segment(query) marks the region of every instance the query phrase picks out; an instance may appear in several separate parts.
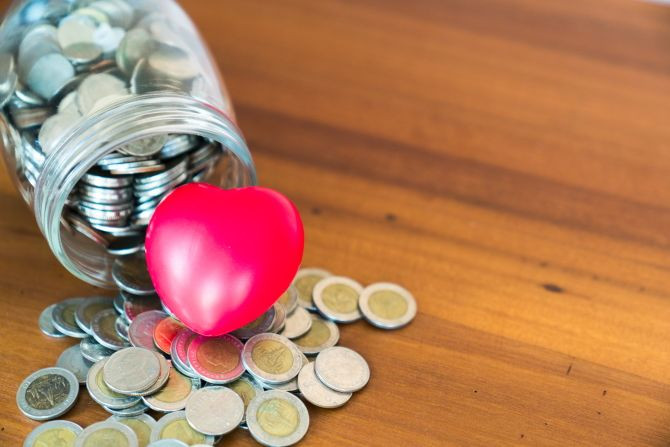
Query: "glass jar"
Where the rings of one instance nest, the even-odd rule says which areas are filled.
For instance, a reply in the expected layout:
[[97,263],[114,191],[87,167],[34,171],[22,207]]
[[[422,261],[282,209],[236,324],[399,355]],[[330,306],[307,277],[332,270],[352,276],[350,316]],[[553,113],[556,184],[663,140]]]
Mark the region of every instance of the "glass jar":
[[183,183],[201,181],[227,188],[256,184],[255,168],[244,139],[236,125],[229,97],[209,51],[185,12],[173,0],[22,0],[13,2],[0,28],[0,123],[4,160],[21,194],[33,211],[39,226],[56,258],[74,275],[99,287],[113,286],[111,268],[116,257],[142,249],[146,227],[156,206],[165,195]]

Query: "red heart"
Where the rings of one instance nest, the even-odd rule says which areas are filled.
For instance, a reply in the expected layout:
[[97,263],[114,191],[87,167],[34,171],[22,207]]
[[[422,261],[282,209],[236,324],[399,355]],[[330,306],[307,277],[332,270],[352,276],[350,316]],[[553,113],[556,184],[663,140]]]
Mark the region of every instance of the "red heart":
[[224,190],[207,184],[192,183],[179,187],[167,196],[157,208],[147,229],[146,248],[148,269],[158,294],[169,309],[188,327],[199,334],[213,336],[230,332],[254,320],[267,310],[289,286],[301,262],[304,243],[304,233],[299,213],[291,201],[279,193],[270,189],[257,187]]

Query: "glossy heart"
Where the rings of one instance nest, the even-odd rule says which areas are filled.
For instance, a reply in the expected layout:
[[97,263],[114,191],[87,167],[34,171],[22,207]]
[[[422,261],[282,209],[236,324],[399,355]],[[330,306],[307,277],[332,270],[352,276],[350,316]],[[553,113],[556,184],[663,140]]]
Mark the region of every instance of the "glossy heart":
[[186,325],[199,334],[211,336],[227,333],[252,321],[266,311],[289,286],[299,266],[303,254],[304,234],[300,215],[291,201],[276,191],[260,187],[252,187],[225,190],[208,184],[191,183],[178,188],[166,197],[157,208],[147,229],[146,248],[148,269],[158,294],[167,307]]

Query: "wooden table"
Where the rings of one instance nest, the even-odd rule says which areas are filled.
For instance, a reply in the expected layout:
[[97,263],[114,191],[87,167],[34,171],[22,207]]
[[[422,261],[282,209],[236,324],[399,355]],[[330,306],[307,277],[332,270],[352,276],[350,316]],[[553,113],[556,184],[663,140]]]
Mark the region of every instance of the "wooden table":
[[[362,321],[342,328],[341,344],[359,351],[370,362],[373,377],[368,387],[338,411],[310,408],[311,424],[303,445],[559,445],[658,446],[670,443],[670,184],[670,8],[633,1],[439,0],[293,1],[201,0],[183,2],[208,42],[225,75],[263,184],[284,192],[299,205],[306,228],[305,266],[320,266],[366,283],[387,279],[407,286],[418,299],[419,315],[409,327],[393,332],[377,331]],[[97,292],[74,278],[55,261],[28,210],[3,174],[0,189],[0,338],[2,342],[0,446],[17,446],[36,423],[20,415],[13,396],[21,380],[36,369],[54,364],[61,350],[75,342],[46,339],[37,328],[37,316],[46,305],[70,296]],[[108,416],[83,391],[76,407],[66,417],[85,426]],[[237,429],[229,445],[253,445],[248,433]]]

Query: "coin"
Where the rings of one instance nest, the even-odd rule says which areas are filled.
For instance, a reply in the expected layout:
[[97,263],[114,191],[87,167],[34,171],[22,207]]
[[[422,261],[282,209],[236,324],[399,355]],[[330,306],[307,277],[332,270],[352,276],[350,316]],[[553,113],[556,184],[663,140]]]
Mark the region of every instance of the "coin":
[[77,90],[77,104],[80,111],[84,116],[94,110],[96,102],[105,97],[114,97],[126,93],[125,83],[118,78],[109,74],[103,73],[89,75],[82,81]]
[[301,307],[296,307],[296,309],[290,314],[286,318],[284,327],[280,334],[285,336],[290,339],[295,339],[307,333],[310,329],[312,325],[312,318],[307,310]]
[[[124,294],[119,293],[113,300],[113,306],[116,311],[120,314],[124,314],[124,309],[125,299],[123,295]],[[123,315],[124,317],[125,319],[125,315]]]
[[296,308],[298,304],[298,292],[295,286],[292,285],[279,297],[278,302],[284,305],[287,314],[291,314]]
[[298,348],[307,355],[315,355],[325,349],[336,345],[339,339],[339,330],[336,324],[330,321],[323,319],[317,315],[311,314],[312,323],[308,332],[297,338],[292,340]]
[[228,383],[237,379],[244,373],[244,367],[241,360],[241,354],[243,347],[242,343],[233,336],[227,334],[216,337],[212,337],[198,336],[193,340],[188,348],[187,356],[189,364],[195,373],[196,373],[204,380],[211,383],[222,384]]
[[[126,342],[130,341],[129,340],[128,333],[129,328],[129,324],[123,316],[118,316],[115,321],[115,329],[118,336]],[[127,342],[126,346],[128,346]]]
[[[153,442],[148,446],[150,447],[188,447],[188,444],[185,443],[181,441],[174,439],[164,439]],[[205,445],[203,444],[197,444],[200,445]]]
[[336,391],[345,392],[354,392],[363,388],[369,380],[370,376],[370,370],[368,365],[364,358],[356,352],[348,348],[336,346],[326,349],[319,353],[314,363],[314,368],[316,375],[323,384]]
[[79,306],[77,306],[75,313],[75,320],[78,326],[85,332],[90,335],[92,335],[91,322],[94,316],[99,312],[106,309],[111,309],[113,306],[112,299],[105,297],[96,297],[94,298],[90,298],[83,300]]
[[313,293],[313,300],[314,304],[320,313],[325,317],[333,321],[340,323],[348,323],[356,321],[361,318],[361,314],[358,308],[359,297],[363,290],[362,285],[352,279],[340,276],[331,276],[321,280],[314,286]]
[[[245,412],[250,401],[258,394],[264,391],[263,386],[250,375],[245,374],[235,381],[228,384],[226,386],[238,394],[244,403]],[[241,423],[244,424],[246,420],[246,416],[243,416]]]
[[173,364],[182,374],[192,378],[199,378],[200,376],[195,373],[188,362],[188,349],[191,343],[198,335],[186,328],[183,328],[179,332],[173,340],[171,348],[171,356]]
[[85,298],[71,298],[56,304],[52,312],[53,323],[55,328],[62,333],[71,337],[80,338],[84,338],[88,336],[77,324],[75,318],[75,313],[78,306],[84,302]]
[[15,69],[15,63],[13,55],[10,53],[0,53],[0,107],[3,107],[11,97],[15,90],[18,79]]
[[256,335],[247,341],[242,352],[242,359],[245,369],[254,377],[263,382],[275,384],[285,383],[296,377],[302,365],[302,358],[299,350],[288,338],[279,335],[267,333]]
[[306,400],[316,406],[324,408],[336,408],[341,406],[348,402],[353,393],[346,393],[335,391],[327,387],[319,380],[314,371],[314,363],[307,363],[301,370],[298,376],[298,387],[301,394]]
[[[149,295],[145,296],[135,295],[122,291],[121,293],[124,297],[124,306],[123,313],[127,320],[131,322],[139,315],[148,311],[158,310],[159,311],[162,309],[161,302],[157,295]],[[161,313],[165,317],[165,313]]]
[[[298,387],[297,376],[289,381],[284,383],[278,384],[265,383],[265,382],[261,383],[264,389],[271,389],[284,391],[291,392],[298,392]],[[302,364],[301,369],[309,363],[309,359],[301,352],[301,356]]]
[[118,350],[128,346],[128,343],[120,336],[116,330],[116,321],[118,317],[115,310],[111,308],[101,311],[96,314],[91,323],[92,334],[96,341],[106,348],[114,350]]
[[145,396],[152,395],[159,391],[166,383],[169,378],[169,373],[172,369],[170,363],[166,360],[164,356],[157,352],[153,352],[153,353],[159,362],[160,368],[159,377],[153,385],[147,389],[142,391],[132,392],[128,394],[139,396]]
[[306,433],[309,425],[309,415],[306,407],[300,399],[293,395],[284,391],[270,390],[259,394],[251,401],[246,411],[246,419],[249,430],[255,440],[263,445],[277,447],[293,445],[302,439]]
[[293,281],[293,284],[297,290],[298,296],[298,304],[309,310],[316,310],[312,296],[313,289],[317,282],[324,278],[333,275],[329,272],[319,268],[302,268],[297,273]]
[[141,392],[146,390],[156,383],[159,378],[161,370],[161,364],[152,351],[142,348],[132,347],[120,350],[110,356],[103,368],[103,375],[105,383],[115,392],[127,394]]
[[88,371],[91,365],[83,358],[80,345],[78,344],[68,348],[62,352],[57,361],[56,366],[71,371],[76,376],[79,383],[81,384],[85,383]]
[[272,325],[269,331],[273,333],[277,333],[282,330],[285,324],[286,316],[286,311],[284,305],[276,301],[273,306],[275,313],[275,317],[272,323]]
[[138,447],[138,441],[137,437],[131,428],[118,422],[112,421],[104,421],[92,424],[87,427],[80,433],[75,442],[75,447],[92,447],[111,446]]
[[137,416],[129,417],[124,417],[113,415],[106,420],[110,421],[114,421],[125,425],[133,430],[138,439],[138,443],[139,447],[148,447],[150,440],[151,431],[156,424],[156,420],[144,413]]
[[92,336],[80,340],[80,347],[81,355],[87,360],[94,363],[112,355],[116,351],[106,348],[98,343]]
[[69,410],[75,403],[79,389],[79,384],[75,375],[67,369],[56,367],[42,369],[31,374],[19,386],[16,397],[17,404],[22,413],[29,418],[40,421],[56,418]]
[[272,327],[276,313],[275,307],[273,306],[264,313],[250,323],[232,332],[233,335],[243,340],[249,339],[255,335],[268,332]]
[[141,398],[117,393],[110,389],[104,381],[103,368],[108,359],[106,358],[97,362],[90,368],[87,376],[86,387],[91,397],[98,403],[103,406],[108,408],[119,409],[129,408],[134,406],[141,402]]
[[132,320],[128,331],[129,341],[134,346],[157,351],[153,339],[154,330],[158,323],[167,317],[167,314],[158,310],[151,310],[140,313]]
[[52,317],[54,306],[55,308],[56,304],[51,304],[41,312],[40,316],[38,321],[40,330],[46,335],[53,338],[61,338],[66,337],[66,335],[57,330],[54,326]]
[[360,295],[359,303],[359,307],[365,319],[374,326],[385,329],[395,329],[406,325],[415,317],[417,309],[416,302],[411,293],[399,285],[391,283],[377,283],[367,286]]
[[244,403],[240,396],[231,389],[221,386],[209,386],[196,391],[191,395],[186,403],[186,407],[185,414],[188,422],[195,430],[208,435],[222,435],[228,433],[237,427],[242,421],[244,414]]
[[141,295],[150,295],[155,293],[154,287],[148,272],[146,264],[146,259],[144,253],[140,252],[128,256],[116,258],[112,270],[112,276],[117,285],[123,290],[132,294]]
[[200,389],[201,384],[200,379],[195,379],[187,377],[179,372],[174,368],[170,368],[169,373],[169,377],[165,385],[156,393],[142,398],[145,404],[153,410],[164,412],[169,412],[181,410],[185,408],[186,402],[193,392]]
[[186,443],[187,445],[200,444],[213,445],[214,441],[214,437],[203,434],[193,429],[188,423],[185,415],[185,411],[178,411],[176,412],[168,413],[158,420],[156,425],[152,431],[151,436],[151,441],[154,442],[163,439],[176,439]]
[[45,99],[50,100],[60,92],[75,75],[75,69],[66,57],[58,53],[50,53],[41,57],[32,65],[26,78],[27,85],[36,93]]
[[61,420],[57,420],[47,422],[38,426],[30,432],[23,443],[23,447],[31,447],[74,446],[74,442],[77,435],[81,433],[82,429],[79,425],[69,421]]
[[156,346],[162,351],[167,354],[170,354],[172,343],[178,332],[184,328],[182,324],[171,317],[166,317],[157,324],[154,329],[153,339]]
[[138,233],[129,236],[114,238],[107,247],[108,254],[109,253],[116,256],[125,256],[133,254],[144,249],[144,235]]
[[131,407],[123,409],[114,409],[103,406],[105,410],[113,415],[121,417],[135,417],[144,414],[149,408],[142,402],[140,402],[135,405]]

